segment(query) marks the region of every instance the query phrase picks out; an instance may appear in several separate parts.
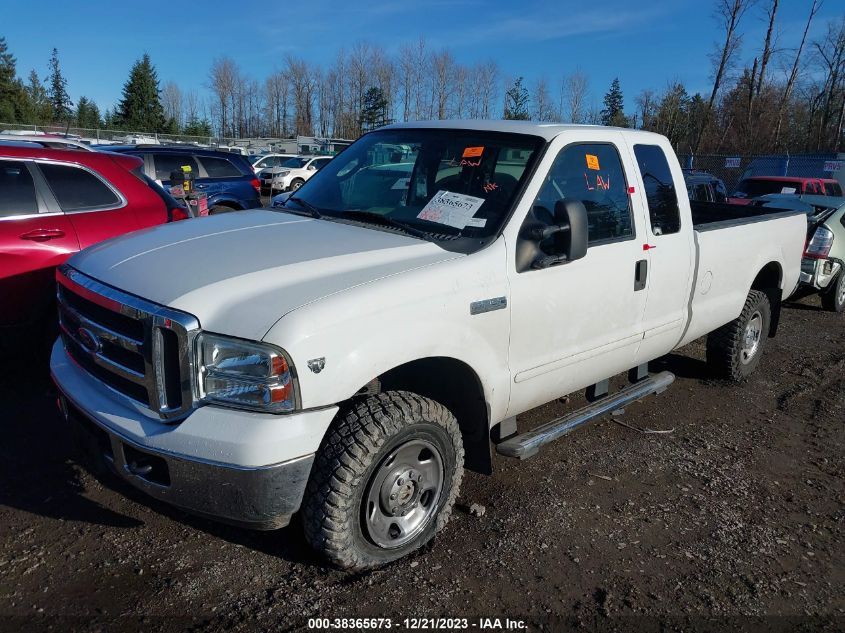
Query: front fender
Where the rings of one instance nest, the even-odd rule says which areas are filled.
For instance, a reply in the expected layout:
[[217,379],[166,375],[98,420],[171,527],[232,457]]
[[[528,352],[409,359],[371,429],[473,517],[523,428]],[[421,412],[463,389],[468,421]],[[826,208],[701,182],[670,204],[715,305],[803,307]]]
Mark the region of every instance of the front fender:
[[458,360],[472,368],[480,379],[490,411],[490,421],[494,424],[505,416],[510,392],[510,372],[507,364],[510,320],[509,307],[474,315],[470,314],[470,302],[508,296],[504,272],[505,254],[503,239],[478,253],[448,260],[351,288],[295,310],[283,317],[269,330],[263,339],[285,349],[293,360],[298,376],[303,408],[328,406],[347,400],[373,379],[389,370],[415,360],[433,357],[446,357]]

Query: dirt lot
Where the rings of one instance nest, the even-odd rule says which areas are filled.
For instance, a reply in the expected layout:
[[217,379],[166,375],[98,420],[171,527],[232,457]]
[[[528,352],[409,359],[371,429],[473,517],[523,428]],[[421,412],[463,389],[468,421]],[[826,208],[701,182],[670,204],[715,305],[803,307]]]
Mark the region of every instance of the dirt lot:
[[[0,630],[73,629],[283,630],[305,628],[309,617],[383,616],[404,631],[403,618],[417,616],[470,616],[470,629],[477,616],[523,618],[530,629],[672,630],[676,629],[841,630],[845,627],[845,483],[845,318],[821,311],[814,297],[785,308],[780,337],[770,341],[761,369],[745,386],[727,385],[709,377],[700,341],[653,365],[676,372],[678,381],[667,393],[630,407],[621,420],[636,427],[675,431],[667,434],[643,434],[608,419],[579,430],[524,463],[496,457],[494,477],[467,475],[453,520],[429,550],[370,574],[352,575],[329,569],[311,554],[296,525],[278,532],[254,533],[194,518],[149,500],[117,480],[95,478],[74,463],[67,430],[55,412],[48,381],[4,369],[0,397],[3,404],[0,461]],[[550,404],[519,418],[526,427],[580,404],[574,400]],[[469,513],[470,503],[483,505],[483,517]]]

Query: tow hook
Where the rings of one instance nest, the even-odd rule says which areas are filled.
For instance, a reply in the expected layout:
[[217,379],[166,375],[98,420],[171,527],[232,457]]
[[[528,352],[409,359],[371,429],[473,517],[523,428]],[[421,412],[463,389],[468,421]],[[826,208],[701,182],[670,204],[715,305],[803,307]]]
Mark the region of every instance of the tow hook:
[[143,477],[149,474],[152,470],[153,466],[149,464],[139,464],[134,461],[126,465],[131,474],[138,476]]

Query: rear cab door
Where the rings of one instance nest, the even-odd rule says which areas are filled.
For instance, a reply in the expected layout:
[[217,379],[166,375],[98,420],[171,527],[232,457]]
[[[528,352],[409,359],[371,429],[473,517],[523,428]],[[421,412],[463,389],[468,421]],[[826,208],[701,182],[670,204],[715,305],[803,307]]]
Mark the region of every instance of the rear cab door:
[[[622,134],[616,130],[589,130],[588,135],[579,131],[565,132],[553,139],[506,232],[512,322],[508,363],[513,377],[508,415],[514,415],[633,367],[642,337],[646,290],[636,275],[647,255],[642,249],[644,226],[641,206],[632,203],[630,187],[635,184],[634,168]],[[554,224],[553,209],[558,199],[583,201],[589,220],[589,248],[584,258],[542,269],[516,270],[516,247],[522,225],[530,213],[545,223]]]
[[643,341],[636,358],[637,364],[644,363],[670,351],[680,340],[687,322],[695,254],[695,248],[689,199],[684,193],[682,172],[668,141],[656,135],[629,134],[628,150],[636,167],[633,176],[637,192],[632,198],[646,220],[640,243],[641,255],[647,262],[647,298],[643,316]]
[[74,227],[52,198],[48,188],[32,160],[12,158],[0,158],[0,307],[0,326],[19,324],[45,315],[55,294],[54,269],[80,248]]
[[88,167],[80,164],[39,161],[37,167],[46,182],[58,206],[70,220],[76,232],[80,250],[104,240],[142,227],[133,211],[127,208],[128,200],[119,190],[100,174]]

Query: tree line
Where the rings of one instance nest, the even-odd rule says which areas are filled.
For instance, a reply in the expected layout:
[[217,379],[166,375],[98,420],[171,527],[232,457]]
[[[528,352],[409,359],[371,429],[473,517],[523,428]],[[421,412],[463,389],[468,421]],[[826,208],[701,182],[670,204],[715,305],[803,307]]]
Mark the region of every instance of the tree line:
[[[671,80],[662,88],[647,88],[634,97],[634,110],[626,112],[620,78],[614,79],[599,105],[593,100],[589,76],[578,68],[553,80],[541,76],[528,84],[523,77],[507,77],[494,59],[467,65],[456,59],[450,50],[433,48],[423,38],[402,45],[394,56],[366,40],[338,50],[332,63],[322,67],[290,52],[276,70],[261,80],[251,76],[229,57],[214,58],[208,73],[205,94],[183,90],[172,80],[161,85],[150,57],[146,53],[131,68],[118,105],[102,114],[95,103],[83,95],[75,105],[70,101],[55,48],[50,58],[48,75],[42,81],[33,70],[26,81],[17,77],[14,58],[0,37],[0,121],[128,129],[140,132],[161,132],[238,137],[313,135],[352,138],[389,122],[453,118],[509,118],[636,127],[665,134],[679,153],[813,152],[842,150],[845,113],[845,16],[829,21],[818,38],[808,37],[822,0],[811,0],[797,48],[780,47],[779,0],[714,0],[714,15],[719,39],[711,56],[713,84],[707,92],[691,94],[680,79]],[[744,30],[754,17],[763,18],[767,27],[762,42],[744,42]]]

